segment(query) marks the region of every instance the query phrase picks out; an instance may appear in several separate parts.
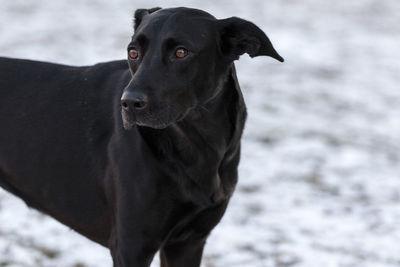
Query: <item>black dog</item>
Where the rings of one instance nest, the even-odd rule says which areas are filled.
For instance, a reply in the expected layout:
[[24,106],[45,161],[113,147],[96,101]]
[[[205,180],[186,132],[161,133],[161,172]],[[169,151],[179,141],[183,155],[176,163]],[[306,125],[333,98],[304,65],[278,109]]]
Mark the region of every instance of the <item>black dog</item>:
[[87,67],[75,67],[17,59],[0,58],[0,186],[23,199],[28,205],[48,214],[90,239],[110,248],[115,267],[140,267],[149,266],[155,253],[160,250],[162,267],[199,267],[206,238],[222,217],[237,181],[237,170],[240,154],[240,140],[246,116],[246,109],[236,77],[233,61],[246,52],[252,57],[266,55],[282,61],[265,34],[254,24],[236,17],[218,20],[206,12],[185,8],[137,10],[135,14],[135,33],[128,47],[128,60],[109,62]]

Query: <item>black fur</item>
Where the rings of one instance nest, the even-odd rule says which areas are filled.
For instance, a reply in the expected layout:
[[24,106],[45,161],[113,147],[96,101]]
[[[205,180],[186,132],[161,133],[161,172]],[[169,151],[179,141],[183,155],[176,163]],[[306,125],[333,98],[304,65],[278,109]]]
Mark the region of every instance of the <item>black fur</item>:
[[[184,8],[164,9],[138,10],[135,15],[135,33],[127,49],[136,49],[139,54],[138,58],[98,64],[86,67],[76,67],[18,59],[0,58],[0,185],[25,201],[28,205],[44,212],[92,240],[110,248],[115,267],[148,267],[156,251],[160,250],[162,267],[199,267],[205,239],[222,217],[235,187],[240,153],[240,140],[246,116],[246,109],[236,76],[233,61],[245,52],[253,56],[268,55],[282,61],[263,32],[252,23],[236,18],[218,20],[203,11]],[[188,50],[186,58],[178,58],[174,53],[181,48]]]

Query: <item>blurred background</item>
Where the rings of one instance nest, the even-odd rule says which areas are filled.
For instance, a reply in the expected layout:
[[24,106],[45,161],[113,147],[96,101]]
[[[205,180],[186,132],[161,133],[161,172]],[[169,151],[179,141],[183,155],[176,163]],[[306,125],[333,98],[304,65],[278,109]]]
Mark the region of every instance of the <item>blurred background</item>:
[[[287,60],[283,64],[266,57],[251,58],[244,56],[236,63],[239,80],[248,106],[249,116],[243,140],[243,148],[239,184],[230,206],[223,220],[212,233],[205,250],[203,267],[229,266],[234,267],[391,267],[400,266],[400,4],[397,0],[320,1],[316,0],[244,0],[198,1],[90,0],[84,1],[2,0],[0,6],[0,56],[24,58],[76,65],[84,65],[126,57],[126,48],[132,33],[133,12],[137,8],[185,6],[204,9],[219,18],[237,16],[252,21],[265,31],[278,51]],[[111,267],[111,260],[107,250],[89,241],[44,215],[27,208],[22,201],[0,190],[0,266],[15,267]]]

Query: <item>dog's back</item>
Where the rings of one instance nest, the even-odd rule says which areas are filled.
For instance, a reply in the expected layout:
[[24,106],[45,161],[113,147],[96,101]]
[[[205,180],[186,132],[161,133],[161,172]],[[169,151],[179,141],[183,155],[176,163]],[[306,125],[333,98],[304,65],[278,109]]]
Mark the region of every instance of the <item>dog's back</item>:
[[[101,196],[90,193],[89,187],[97,187],[106,170],[107,144],[113,129],[112,111],[115,91],[123,88],[123,84],[111,84],[111,75],[120,75],[127,70],[126,61],[104,63],[89,67],[75,67],[34,61],[4,58],[0,59],[0,186],[22,198],[29,205],[52,215],[67,225],[92,225],[93,229],[104,223],[101,219],[103,210]],[[81,218],[82,222],[70,222],[67,218]],[[83,209],[86,214],[75,214]],[[55,179],[53,183],[45,182],[49,179]],[[85,202],[77,195],[86,197]],[[65,196],[59,193],[65,191]],[[29,193],[36,192],[34,196]],[[81,207],[88,204],[86,208]]]

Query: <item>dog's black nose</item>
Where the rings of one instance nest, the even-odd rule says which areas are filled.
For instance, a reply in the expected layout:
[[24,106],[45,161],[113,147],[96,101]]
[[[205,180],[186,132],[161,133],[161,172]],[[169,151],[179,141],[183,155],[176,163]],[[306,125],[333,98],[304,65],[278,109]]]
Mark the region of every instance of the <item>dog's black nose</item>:
[[126,91],[128,92],[124,92],[121,98],[121,104],[123,109],[128,110],[139,110],[144,109],[147,105],[147,97],[145,94],[136,92],[132,92]]

